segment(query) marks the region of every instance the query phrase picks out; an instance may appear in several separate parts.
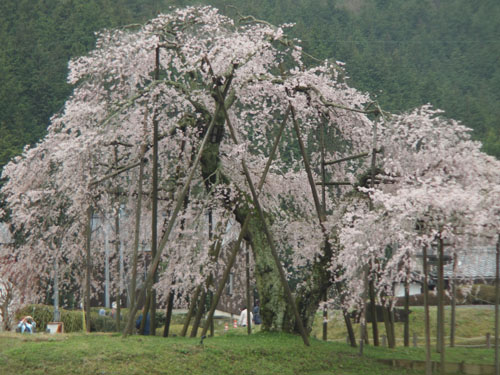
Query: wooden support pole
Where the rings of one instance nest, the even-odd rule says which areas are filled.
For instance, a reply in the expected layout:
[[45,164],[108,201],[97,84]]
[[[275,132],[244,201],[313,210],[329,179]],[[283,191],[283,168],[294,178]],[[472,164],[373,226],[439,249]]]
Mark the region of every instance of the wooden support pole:
[[405,348],[410,346],[410,340],[409,319],[409,301],[410,297],[409,288],[409,273],[407,273],[407,276],[405,280],[404,288],[405,292],[404,303],[404,309],[406,317],[406,319],[404,323],[404,344]]
[[[324,234],[324,228],[322,224],[326,219],[325,215],[321,207],[321,206],[313,177],[304,143],[302,139],[300,127],[297,120],[294,107],[290,104],[292,120],[294,128],[304,164],[312,194],[314,203],[320,224]],[[325,185],[324,180],[321,184]]]
[[121,329],[121,306],[122,284],[122,275],[120,261],[120,249],[121,245],[120,236],[120,221],[119,212],[120,208],[118,204],[115,214],[115,238],[114,242],[115,248],[115,253],[117,258],[116,271],[118,275],[118,279],[116,297],[116,326],[118,331],[122,330]]
[[442,238],[440,233],[438,243],[439,260],[438,265],[438,292],[439,314],[439,324],[438,328],[439,332],[439,338],[440,360],[440,371],[441,375],[445,375],[445,351],[444,324],[444,247]]
[[[135,213],[134,239],[132,259],[132,270],[130,290],[130,302],[131,306],[134,306],[136,302],[137,274],[138,260],[138,253],[140,238],[141,210],[142,212],[142,192],[143,188],[144,168],[144,157],[146,149],[146,145],[142,144],[140,152],[141,162],[139,166],[138,187],[137,186],[138,192]],[[119,212],[120,208],[118,205],[117,209],[118,221],[119,226]],[[133,332],[129,332],[130,335]]]
[[495,289],[495,336],[494,340],[495,350],[495,354],[494,358],[495,362],[495,375],[500,375],[499,344],[499,325],[500,315],[499,307],[500,301],[500,234],[499,232],[496,247],[496,266]]
[[371,154],[367,152],[347,157],[332,161],[328,161],[321,163],[324,165],[331,165],[339,163],[346,161],[352,160],[369,156]]
[[201,336],[206,336],[207,332],[210,327],[216,307],[219,301],[228,280],[231,269],[234,264],[236,257],[241,245],[242,240],[246,233],[250,220],[250,213],[245,218],[237,240],[233,247],[229,257],[228,262],[221,279],[219,280],[219,284],[210,307],[204,327]]
[[[320,135],[321,166],[322,184],[322,188],[321,193],[322,197],[321,202],[321,206],[323,215],[326,216],[326,176],[325,159],[325,155],[324,124],[321,120],[319,129]],[[328,298],[328,290],[325,289],[323,299],[324,299],[323,314],[323,322],[322,329],[323,327],[322,337],[323,341],[327,341],[328,333],[328,308],[327,304]]]
[[370,278],[368,288],[369,286],[369,292],[370,304],[372,320],[372,325],[373,345],[375,346],[380,346],[379,337],[378,323],[377,310],[374,283],[373,278]]
[[309,340],[302,321],[299,314],[295,300],[292,294],[287,280],[276,250],[272,236],[269,230],[261,207],[248,169],[244,160],[243,159],[242,164],[244,173],[252,195],[254,205],[257,211],[271,250],[272,255],[279,273],[280,279],[285,291],[286,296],[294,314],[296,322],[305,345],[310,346]]
[[[369,292],[370,304],[372,316],[372,326],[373,338],[374,346],[379,346],[379,336],[377,310],[376,301],[375,284],[374,280],[376,275],[373,271],[369,280],[369,286],[368,284]],[[370,186],[373,190],[374,185],[376,162],[377,133],[377,123],[375,122],[373,126],[373,138],[372,142],[371,163],[371,177]],[[369,201],[369,207],[370,211],[373,210],[373,203],[371,199]],[[368,156],[368,153],[364,153],[356,156],[360,156],[358,157]],[[373,267],[373,262],[370,262],[370,269],[374,268]]]
[[341,181],[339,182],[315,182],[315,186],[316,185],[333,186],[354,185],[354,183],[346,181]]
[[[196,171],[204,151],[206,145],[214,127],[216,121],[215,120],[220,110],[220,105],[217,105],[217,107],[201,143],[195,160],[181,192],[178,196],[174,210],[170,219],[166,230],[159,244],[157,252],[147,276],[145,284],[140,293],[139,298],[142,299],[146,292],[147,287],[152,284],[154,275],[158,267],[163,249],[165,246],[169,238],[172,231],[178,215],[182,206],[188,190]],[[134,317],[138,309],[137,303],[131,307],[126,329],[123,333],[124,338],[127,336],[133,325]]]
[[455,347],[455,342],[456,320],[456,298],[457,290],[456,279],[456,275],[458,263],[456,251],[453,256],[453,272],[451,288],[451,311],[450,334],[450,347]]
[[86,236],[86,243],[85,247],[86,255],[86,262],[85,285],[85,309],[86,327],[86,331],[89,333],[91,329],[90,318],[91,320],[90,298],[91,292],[91,274],[92,270],[91,249],[92,224],[93,208],[89,206],[86,213],[86,228],[85,232]]
[[252,321],[251,316],[252,316],[251,312],[252,310],[250,290],[250,261],[248,245],[246,247],[245,255],[246,265],[245,263],[246,269],[246,294],[247,316],[247,334],[250,335],[252,331]]
[[431,342],[429,306],[429,299],[428,276],[428,263],[427,248],[426,244],[423,248],[423,262],[424,284],[424,311],[425,333],[426,359],[426,375],[432,375],[431,347]]
[[[246,233],[250,220],[251,214],[249,213],[245,218],[237,240],[230,254],[226,269],[225,269],[222,277],[219,281],[219,285],[211,303],[210,309],[208,313],[206,323],[203,329],[202,336],[206,336],[209,326],[212,325],[213,317],[215,310],[223,291],[229,277],[230,271],[234,263],[242,241]],[[259,193],[262,188],[275,155],[289,115],[290,109],[289,107],[285,113],[285,117],[280,127],[266,164],[258,185]],[[226,118],[226,122],[232,130],[232,128],[227,112],[223,105],[223,110]],[[234,136],[233,142],[237,142],[237,140]],[[230,133],[234,133],[233,129]]]
[[[158,125],[157,112],[155,108],[153,115],[153,150],[152,173],[152,198],[151,233],[151,254],[153,259],[155,258],[157,251],[157,230],[158,208]],[[150,326],[150,335],[156,335],[156,291],[152,285],[150,292],[151,296],[151,302],[150,307],[151,311]],[[155,50],[155,67],[154,76],[155,80],[159,81],[160,61],[160,48],[158,45]],[[158,273],[156,269],[153,278],[153,285],[158,281]]]

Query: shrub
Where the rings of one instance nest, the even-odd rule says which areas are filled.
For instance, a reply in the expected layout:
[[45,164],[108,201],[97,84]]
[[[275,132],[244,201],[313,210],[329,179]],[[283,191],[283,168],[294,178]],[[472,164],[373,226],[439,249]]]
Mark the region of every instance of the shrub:
[[474,284],[469,294],[467,295],[466,300],[468,304],[495,304],[495,288],[493,285],[479,284]]

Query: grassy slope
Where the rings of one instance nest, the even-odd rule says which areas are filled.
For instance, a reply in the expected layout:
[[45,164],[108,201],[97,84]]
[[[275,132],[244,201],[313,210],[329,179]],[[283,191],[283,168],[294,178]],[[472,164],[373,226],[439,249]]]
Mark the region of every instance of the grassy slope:
[[[134,336],[124,340],[117,334],[74,334],[50,336],[44,334],[26,335],[7,333],[0,335],[0,375],[19,374],[168,374],[310,374],[314,375],[339,374],[400,374],[401,370],[389,368],[375,361],[380,358],[400,358],[424,360],[425,356],[423,345],[423,308],[412,307],[410,331],[419,334],[419,347],[404,348],[399,340],[397,349],[366,347],[363,359],[358,357],[358,349],[354,349],[345,344],[345,328],[338,314],[330,313],[329,338],[338,340],[328,343],[312,339],[312,348],[306,348],[299,337],[286,335],[257,333],[247,338],[245,328],[230,329],[228,333],[224,333],[224,322],[230,319],[216,323],[216,337],[205,341],[203,347],[199,345],[199,339],[148,337]],[[494,310],[486,308],[474,308],[460,307],[457,311],[457,329],[458,343],[472,343],[470,338],[479,337],[483,344],[485,333],[493,331]],[[446,348],[446,360],[450,362],[486,363],[493,364],[494,354],[492,349],[462,348]],[[182,316],[175,316],[171,332],[178,335],[181,328]],[[321,318],[319,313],[313,332],[313,336],[321,337]],[[397,323],[397,336],[402,339],[402,323]],[[439,355],[435,352],[433,344],[433,359],[439,361]],[[435,320],[435,308],[431,308],[431,319]],[[379,330],[384,334],[383,323]]]
[[[386,367],[369,358],[359,358],[355,352],[344,345],[313,340],[310,348],[304,346],[300,338],[295,336],[275,334],[256,334],[249,337],[238,333],[207,339],[202,347],[197,339],[147,337],[133,336],[123,340],[119,335],[77,334],[62,335],[56,338],[42,334],[30,336],[10,335],[0,336],[0,373],[4,375],[17,374],[118,374],[122,375],[137,374],[283,374],[361,374],[400,374],[399,370]],[[409,374],[419,374],[419,372],[409,372]]]
[[[456,312],[456,344],[462,345],[485,344],[486,333],[494,333],[494,310],[488,306],[471,307],[459,306]],[[410,307],[411,312],[410,317],[410,335],[417,334],[419,345],[423,345],[424,341],[424,311],[423,307]],[[342,317],[338,311],[329,315],[328,339],[337,340],[344,340],[346,336],[345,328]],[[436,333],[436,307],[430,306],[430,314],[431,336],[434,340]],[[311,335],[322,338],[322,317],[318,315]],[[450,331],[450,310],[448,306],[445,309],[445,336],[448,336]],[[403,323],[396,323],[396,336],[398,344],[402,344],[403,336]],[[383,323],[379,323],[379,329],[380,335],[385,335],[385,328]],[[372,327],[368,323],[369,336],[371,337]],[[355,332],[358,334],[359,330],[355,324],[356,328]]]

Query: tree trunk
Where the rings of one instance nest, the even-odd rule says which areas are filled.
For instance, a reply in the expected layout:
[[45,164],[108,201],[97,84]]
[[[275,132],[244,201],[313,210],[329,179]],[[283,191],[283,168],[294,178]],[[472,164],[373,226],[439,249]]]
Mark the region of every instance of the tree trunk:
[[369,290],[370,304],[372,319],[373,344],[375,346],[379,346],[379,340],[378,323],[377,310],[375,294],[374,282],[373,279],[370,279],[369,284]]
[[207,293],[206,289],[203,289],[203,290],[200,297],[197,302],[197,309],[195,318],[190,336],[191,337],[193,338],[197,336],[197,332],[204,312],[205,311],[206,297]]
[[169,331],[171,320],[173,308],[174,296],[174,292],[170,291],[167,304],[166,311],[166,319],[163,333],[163,337],[168,337],[169,335]]
[[191,298],[188,311],[186,315],[183,327],[180,335],[181,337],[185,337],[187,333],[189,327],[190,321],[195,310],[198,299],[198,297],[201,291],[201,285],[198,285],[195,289]]
[[404,323],[404,345],[405,347],[409,347],[410,340],[409,319],[409,301],[410,297],[409,288],[409,279],[407,274],[407,277],[405,281],[404,289],[405,289],[404,310],[405,311],[406,319]]

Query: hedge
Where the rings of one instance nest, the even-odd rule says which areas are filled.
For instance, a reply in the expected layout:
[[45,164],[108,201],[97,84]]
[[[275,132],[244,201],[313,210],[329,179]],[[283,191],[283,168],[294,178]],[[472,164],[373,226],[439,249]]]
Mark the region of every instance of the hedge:
[[[460,289],[458,290],[456,303],[462,305],[491,304],[495,304],[495,288],[493,285],[481,284],[473,284],[471,290],[467,294]],[[423,306],[423,294],[418,294],[416,295],[410,296],[410,306]],[[438,302],[437,293],[434,291],[429,291],[429,306],[435,306]],[[404,297],[398,297],[396,304],[398,306],[404,306]],[[451,305],[451,300],[450,296],[445,294],[444,301],[446,305]]]
[[[16,312],[15,316],[18,323],[25,315],[31,315],[35,321],[38,332],[45,332],[48,323],[53,321],[54,307],[47,305],[27,305]],[[91,308],[91,332],[117,332],[116,319],[110,316],[110,309],[105,309],[107,315],[99,315],[100,308]],[[59,309],[62,323],[64,323],[64,330],[66,333],[83,331],[83,314],[81,310],[71,310]],[[156,312],[157,327],[165,324],[165,312],[160,310]],[[123,329],[128,318],[128,309],[122,307],[121,312],[121,329]],[[141,314],[140,310],[137,315]]]
[[[46,305],[27,305],[16,312],[15,316],[18,323],[24,316],[28,315],[32,316],[36,323],[36,331],[41,332],[45,332],[48,323],[53,321],[54,311],[54,307]],[[83,318],[81,310],[68,310],[60,309],[61,320],[64,324],[64,332],[73,332],[82,331],[83,327]]]

